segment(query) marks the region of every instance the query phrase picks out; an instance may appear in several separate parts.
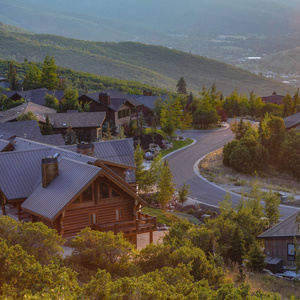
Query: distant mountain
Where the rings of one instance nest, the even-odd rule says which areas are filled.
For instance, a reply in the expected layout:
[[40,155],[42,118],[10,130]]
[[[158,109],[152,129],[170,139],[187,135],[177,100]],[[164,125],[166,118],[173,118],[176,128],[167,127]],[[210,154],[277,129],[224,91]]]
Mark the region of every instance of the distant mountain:
[[263,69],[272,71],[278,73],[290,74],[299,73],[300,71],[300,47],[283,51],[263,57],[260,61],[260,67]]
[[273,92],[285,93],[293,89],[288,86],[253,74],[248,72],[217,61],[160,46],[154,46],[131,42],[110,43],[96,42],[90,42],[65,38],[60,36],[36,34],[30,34],[10,32],[6,30],[0,30],[0,59],[11,59],[21,62],[26,58],[30,61],[42,62],[46,54],[54,57],[58,65],[80,71],[92,73],[105,76],[138,81],[166,89],[174,90],[178,79],[183,76],[187,82],[188,90],[199,91],[203,85],[210,86],[214,83],[226,95],[236,89],[241,93],[248,93],[253,90],[256,94],[267,95]]
[[85,40],[90,39],[101,41],[123,41],[136,38],[138,36],[172,34],[203,34],[203,32],[218,34],[282,34],[290,32],[299,32],[299,24],[300,0],[287,1],[279,0],[190,0],[185,1],[179,0],[84,0],[50,0],[0,0],[0,21],[13,25],[19,26],[37,33],[45,33],[56,34]]

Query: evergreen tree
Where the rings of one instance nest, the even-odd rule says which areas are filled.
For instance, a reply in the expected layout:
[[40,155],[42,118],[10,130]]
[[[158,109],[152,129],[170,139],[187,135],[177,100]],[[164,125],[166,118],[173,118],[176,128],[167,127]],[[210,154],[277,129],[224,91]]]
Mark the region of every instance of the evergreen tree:
[[44,98],[45,102],[45,106],[52,108],[56,110],[59,110],[59,100],[53,95],[47,93]]
[[158,183],[158,191],[159,189],[158,197],[158,201],[162,208],[164,210],[166,206],[171,200],[174,194],[175,190],[175,186],[173,182],[173,177],[167,161],[165,160],[162,166],[162,168]]
[[43,85],[45,87],[50,90],[52,90],[56,89],[58,84],[59,80],[57,72],[57,65],[56,67],[54,58],[47,55],[44,60],[41,72],[41,82]]
[[255,242],[250,248],[249,252],[248,253],[248,259],[246,263],[247,267],[251,270],[257,272],[262,272],[264,267],[265,267],[265,256],[263,253],[261,244],[259,242]]
[[144,152],[140,145],[138,145],[135,150],[134,153],[134,157],[135,169],[136,182],[138,185],[138,189],[141,191],[145,191],[143,190],[147,189],[148,181],[148,175],[144,165]]
[[184,77],[180,77],[180,78],[177,83],[176,88],[177,86],[177,93],[180,94],[187,94],[187,90],[186,83]]
[[70,124],[69,124],[67,132],[64,138],[66,145],[68,145],[77,144],[78,142],[78,138],[76,134],[73,130]]
[[185,180],[183,184],[180,188],[179,186],[178,193],[178,202],[182,204],[186,202],[188,198],[188,194],[190,193],[189,189],[190,189],[189,183],[188,185]]
[[10,89],[13,90],[17,90],[19,86],[19,78],[16,69],[14,68],[12,63],[10,63],[8,71],[6,76],[10,84]]
[[119,129],[119,131],[118,136],[117,134],[118,139],[125,139],[126,137],[124,130],[124,126],[122,124]]
[[281,215],[280,216],[280,211],[279,207],[280,203],[280,197],[272,192],[273,191],[269,191],[268,195],[266,196],[264,200],[265,204],[265,213],[267,218],[269,219],[270,225],[274,225],[277,224],[278,221]]
[[24,90],[28,90],[35,89],[42,87],[41,78],[41,72],[40,70],[35,63],[36,62],[32,62],[28,64],[27,63],[27,67],[25,77],[23,84],[23,86]]
[[112,140],[112,132],[111,127],[109,122],[107,122],[106,129],[104,133],[104,137],[105,136],[103,139],[107,141],[110,140]]
[[77,90],[70,85],[67,88],[64,93],[64,97],[60,105],[60,112],[65,112],[68,110],[77,110],[80,112],[84,111],[78,101],[78,97],[79,95]]
[[231,238],[230,243],[230,249],[228,255],[231,260],[240,264],[242,264],[243,260],[243,256],[245,255],[245,242],[242,230],[240,229],[238,225],[235,225]]
[[50,122],[48,114],[47,113],[45,121],[45,125],[42,126],[41,133],[44,135],[52,135],[53,133],[52,126]]

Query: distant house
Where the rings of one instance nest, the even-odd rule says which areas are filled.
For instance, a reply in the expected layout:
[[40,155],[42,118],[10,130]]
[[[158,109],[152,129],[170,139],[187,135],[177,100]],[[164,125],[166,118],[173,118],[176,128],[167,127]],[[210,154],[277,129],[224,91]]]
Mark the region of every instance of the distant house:
[[[153,241],[153,233],[156,229],[156,218],[144,214],[140,212],[141,207],[146,204],[137,194],[136,189],[127,182],[125,176],[133,167],[114,160],[116,157],[123,156],[123,144],[128,144],[133,158],[133,143],[132,139],[104,142],[100,149],[107,154],[104,159],[88,156],[83,153],[87,150],[79,144],[76,153],[65,149],[68,145],[60,148],[16,138],[16,144],[17,151],[0,152],[0,197],[2,205],[2,215],[16,213],[20,220],[30,220],[34,222],[39,221],[54,229],[64,237],[73,237],[81,230],[88,226],[95,230],[104,231],[123,232],[125,237],[132,243],[136,243],[137,234],[149,232],[149,242]],[[127,150],[124,156],[128,159]]]
[[51,114],[56,113],[56,110],[51,108],[36,104],[32,102],[28,102],[20,105],[16,107],[9,109],[5,111],[0,111],[0,123],[4,123],[14,121],[16,121],[19,116],[23,113],[25,113],[32,112],[37,118],[40,123],[45,123],[45,118],[47,114]]
[[145,115],[151,114],[155,107],[155,102],[160,99],[165,102],[168,97],[168,95],[153,96],[151,91],[143,91],[143,95],[137,95],[129,94],[128,96],[135,99],[137,101],[141,103],[141,105],[138,110],[139,112],[143,112],[144,116]]
[[18,137],[30,139],[30,140],[55,146],[61,146],[65,144],[64,140],[61,134],[46,135],[42,135],[37,121],[34,120],[30,121],[22,121],[14,122],[0,123],[0,139],[9,140],[15,137]]
[[300,129],[300,112],[299,112],[295,114],[287,117],[285,118],[284,119],[284,123],[286,127],[286,129],[288,129],[295,128]]
[[262,101],[265,103],[271,103],[279,105],[282,105],[283,103],[283,98],[286,96],[282,95],[279,95],[275,92],[273,92],[273,94],[269,96],[261,97]]
[[46,88],[39,88],[41,89],[36,89],[24,91],[4,91],[0,94],[6,95],[9,99],[15,100],[14,101],[23,99],[27,102],[32,102],[36,104],[42,105],[44,106],[45,105],[45,101],[44,99],[46,95],[47,94],[51,95],[58,99],[60,101],[63,99],[64,95],[64,91],[51,91]]
[[119,91],[111,90],[109,91],[104,91],[92,93],[81,95],[78,99],[82,104],[89,103],[92,112],[101,111],[106,113],[106,117],[105,121],[113,123],[116,127],[130,122],[136,115],[137,110],[141,103]]
[[102,125],[105,119],[106,113],[104,112],[70,112],[66,113],[49,114],[48,116],[50,121],[52,125],[53,131],[55,133],[59,133],[65,135],[68,129],[69,125],[71,126],[73,130],[77,135],[80,142],[84,141],[85,142],[93,142],[97,140],[102,138]]
[[291,215],[287,218],[275,226],[269,229],[259,236],[258,239],[264,240],[265,250],[265,254],[269,257],[282,259],[283,265],[290,266],[295,266],[295,237],[300,243],[300,233],[296,219],[299,215],[299,211]]

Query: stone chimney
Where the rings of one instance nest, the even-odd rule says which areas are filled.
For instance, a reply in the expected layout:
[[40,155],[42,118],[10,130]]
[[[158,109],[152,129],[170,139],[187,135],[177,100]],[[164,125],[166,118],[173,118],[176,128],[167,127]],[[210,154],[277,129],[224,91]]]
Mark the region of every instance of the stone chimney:
[[277,93],[275,92],[273,92],[272,95],[277,95]]
[[152,96],[152,91],[150,90],[143,90],[143,95],[146,96]]
[[110,94],[108,93],[99,93],[99,102],[103,103],[109,106],[110,106]]
[[89,156],[93,157],[95,156],[94,149],[94,144],[92,143],[79,143],[81,144],[77,144],[77,153],[81,153],[80,154]]
[[56,157],[50,157],[48,158],[42,158],[42,187],[45,188],[59,175],[58,160]]

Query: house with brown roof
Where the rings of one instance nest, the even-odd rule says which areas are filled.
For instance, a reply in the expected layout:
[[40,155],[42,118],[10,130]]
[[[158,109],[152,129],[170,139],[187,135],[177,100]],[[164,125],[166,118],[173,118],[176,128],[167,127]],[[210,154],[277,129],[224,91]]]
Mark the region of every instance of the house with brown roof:
[[299,224],[297,218],[299,215],[299,210],[281,222],[261,234],[258,238],[264,240],[265,249],[265,253],[268,257],[282,260],[283,265],[288,266],[295,266],[295,260],[296,256],[295,249],[296,245],[295,242],[295,238],[300,243],[300,237]]
[[127,123],[128,124],[132,119],[136,117],[137,108],[142,104],[133,98],[118,91],[111,90],[109,91],[104,91],[86,94],[82,95],[78,98],[79,102],[83,104],[88,103],[92,112],[99,111],[106,112],[106,117],[105,122],[112,122],[115,126],[119,126]]
[[271,103],[279,105],[282,105],[283,103],[283,98],[286,96],[282,95],[279,95],[275,92],[273,92],[272,95],[268,96],[262,97],[261,98],[264,103]]
[[126,177],[127,173],[134,169],[134,166],[122,163],[128,160],[128,154],[124,153],[123,158],[115,162],[113,157],[122,154],[124,144],[128,144],[129,148],[133,149],[133,139],[115,141],[110,145],[110,141],[104,142],[105,146],[100,147],[103,152],[109,151],[103,159],[85,155],[86,148],[78,145],[77,153],[66,149],[29,141],[16,137],[16,151],[0,152],[0,196],[2,207],[2,215],[15,210],[19,220],[29,220],[33,222],[39,221],[54,229],[64,237],[73,237],[81,230],[88,226],[95,230],[106,231],[123,232],[125,237],[133,243],[136,243],[137,234],[148,232],[150,243],[153,238],[153,233],[156,229],[156,218],[141,213],[140,208],[146,204],[137,194],[136,189],[130,185]]
[[77,135],[79,142],[93,142],[102,138],[102,126],[106,116],[106,112],[69,112],[65,113],[49,114],[48,116],[51,123],[52,127],[54,133],[59,134],[66,135],[69,125],[73,128],[72,129]]
[[48,107],[33,103],[34,102],[27,102],[20,105],[5,111],[0,111],[0,123],[4,123],[9,122],[16,121],[19,116],[24,113],[32,112],[37,118],[40,123],[45,123],[45,118],[47,114],[51,114],[56,113],[56,110]]

